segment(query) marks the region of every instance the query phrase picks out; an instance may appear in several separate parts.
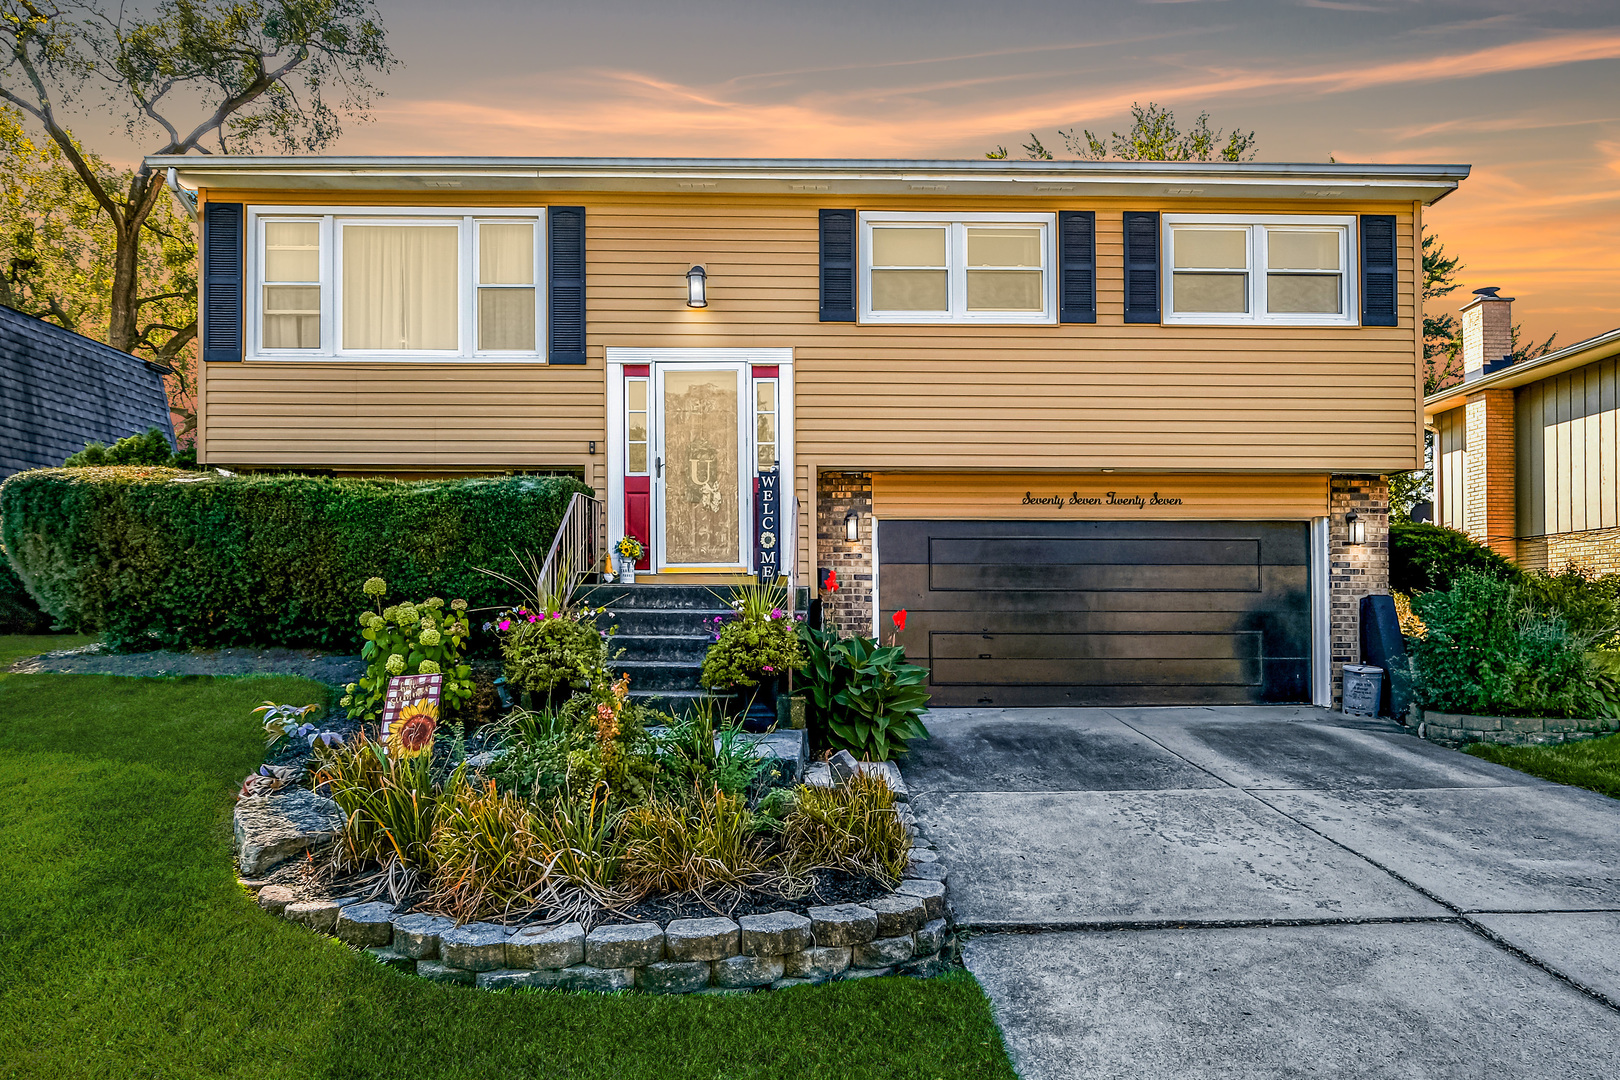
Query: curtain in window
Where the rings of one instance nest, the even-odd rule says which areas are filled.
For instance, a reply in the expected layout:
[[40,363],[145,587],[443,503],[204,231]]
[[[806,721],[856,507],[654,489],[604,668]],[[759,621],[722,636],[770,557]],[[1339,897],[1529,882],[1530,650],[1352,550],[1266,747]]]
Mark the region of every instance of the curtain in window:
[[455,226],[397,225],[345,225],[343,232],[343,348],[361,350],[455,350],[459,349],[458,300],[459,237]]
[[536,339],[536,306],[534,245],[535,229],[533,223],[483,223],[479,225],[478,348],[483,351],[534,351]]

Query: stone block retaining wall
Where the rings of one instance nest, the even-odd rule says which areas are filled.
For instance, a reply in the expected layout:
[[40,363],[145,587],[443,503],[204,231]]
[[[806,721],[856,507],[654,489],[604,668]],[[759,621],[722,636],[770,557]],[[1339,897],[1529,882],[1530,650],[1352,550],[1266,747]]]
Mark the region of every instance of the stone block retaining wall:
[[915,849],[907,877],[892,893],[869,903],[810,907],[807,914],[784,911],[732,918],[718,917],[597,926],[588,932],[578,923],[510,927],[484,922],[459,925],[445,916],[399,912],[389,903],[341,899],[296,903],[287,888],[270,884],[258,891],[259,906],[366,951],[383,962],[426,978],[487,988],[526,987],[600,991],[639,990],[651,993],[741,991],[892,974],[929,974],[942,965],[951,934],[942,865],[932,850]]
[[1559,743],[1590,738],[1620,730],[1620,723],[1613,719],[1582,719],[1503,717],[1425,711],[1423,722],[1419,726],[1419,735],[1447,746],[1457,746],[1473,742],[1488,742],[1514,745]]

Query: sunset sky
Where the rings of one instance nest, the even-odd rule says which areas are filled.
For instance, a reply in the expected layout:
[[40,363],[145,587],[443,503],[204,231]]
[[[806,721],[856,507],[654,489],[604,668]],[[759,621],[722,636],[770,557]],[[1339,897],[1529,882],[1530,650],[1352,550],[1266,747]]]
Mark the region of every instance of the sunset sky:
[[490,0],[385,0],[381,5],[401,67],[387,78],[373,123],[351,127],[334,152],[661,156],[978,157],[998,143],[1015,150],[1033,129],[1055,149],[1059,127],[1124,128],[1131,102],[1158,101],[1186,121],[1206,109],[1217,126],[1254,129],[1261,161],[1472,163],[1472,179],[1428,213],[1427,223],[1467,264],[1464,290],[1492,284],[1518,299],[1514,315],[1537,340],[1556,331],[1560,346],[1620,325],[1620,10],[1613,1],[1545,0],[1534,5],[1493,0],[1342,0],[1067,3],[1056,0],[677,0],[660,4],[622,0],[543,4]]

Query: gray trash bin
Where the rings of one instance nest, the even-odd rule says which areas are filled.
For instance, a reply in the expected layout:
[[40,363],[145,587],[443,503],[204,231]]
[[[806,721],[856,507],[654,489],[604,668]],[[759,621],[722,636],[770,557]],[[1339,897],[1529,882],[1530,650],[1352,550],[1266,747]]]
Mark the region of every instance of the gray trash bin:
[[1343,699],[1342,710],[1346,715],[1379,716],[1384,670],[1379,667],[1368,665],[1347,665],[1343,669]]

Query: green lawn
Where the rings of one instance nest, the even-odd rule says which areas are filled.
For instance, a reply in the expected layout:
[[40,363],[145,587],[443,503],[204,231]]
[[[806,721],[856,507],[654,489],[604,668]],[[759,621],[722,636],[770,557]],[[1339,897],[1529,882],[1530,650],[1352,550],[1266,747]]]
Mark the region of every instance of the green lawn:
[[1542,746],[1506,746],[1491,744],[1472,744],[1465,749],[1468,753],[1551,781],[1585,788],[1620,799],[1620,734],[1575,742]]
[[489,992],[435,985],[381,967],[346,947],[261,912],[236,882],[230,858],[232,789],[259,761],[262,740],[249,708],[265,699],[309,701],[321,691],[295,678],[161,680],[59,675],[0,675],[0,1017],[0,1077],[317,1077],[622,1078],[643,1077],[1012,1078],[983,992],[965,973],[935,980],[880,979],[738,997],[669,998]]
[[0,672],[4,672],[19,660],[46,652],[74,648],[97,641],[98,635],[61,634],[57,635],[0,635]]

